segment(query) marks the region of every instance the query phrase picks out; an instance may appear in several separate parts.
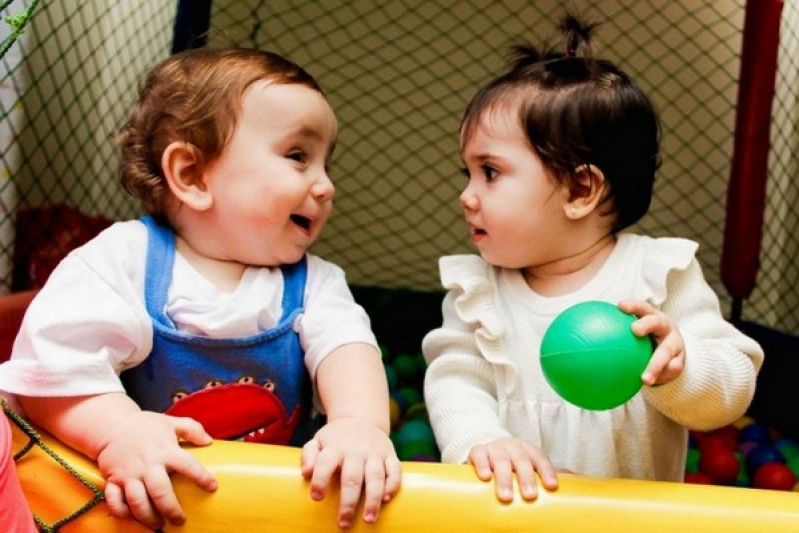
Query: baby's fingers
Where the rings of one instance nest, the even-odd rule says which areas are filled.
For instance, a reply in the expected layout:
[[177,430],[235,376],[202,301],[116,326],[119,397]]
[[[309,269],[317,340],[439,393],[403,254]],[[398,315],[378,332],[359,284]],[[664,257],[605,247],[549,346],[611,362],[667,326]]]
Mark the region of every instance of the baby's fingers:
[[402,470],[401,461],[395,456],[385,459],[385,469],[386,475],[383,501],[386,502],[392,499],[396,495],[399,490],[401,485]]
[[182,525],[186,518],[172,487],[171,480],[164,469],[153,469],[145,478],[146,489],[156,513],[166,519],[170,524],[177,525]]
[[321,450],[321,444],[316,439],[312,439],[303,446],[301,453],[301,470],[302,474],[306,479],[310,478],[314,470],[317,459]]
[[489,455],[487,446],[483,445],[478,445],[473,447],[469,456],[469,460],[473,467],[478,478],[483,481],[489,481],[493,475],[492,464]]
[[313,469],[310,475],[310,494],[312,499],[316,501],[322,501],[326,496],[328,488],[334,476],[343,462],[343,453],[338,449],[334,447],[326,447],[315,454],[315,460],[313,464]]
[[183,417],[169,417],[172,422],[176,435],[180,438],[192,444],[200,446],[210,445],[213,441],[212,437],[206,432],[202,424],[191,418]]
[[[342,528],[349,528],[352,524],[364,484],[365,466],[362,462],[354,460],[344,462],[342,466],[341,471],[340,496],[338,514],[338,525]],[[379,491],[377,495],[378,500],[382,500],[383,484],[383,479],[381,476]],[[376,496],[374,492],[369,495],[373,503]],[[374,514],[373,505],[370,512]],[[363,515],[366,516],[366,508]]]
[[[207,492],[214,492],[217,488],[217,482],[213,475],[204,467],[196,457],[185,451],[181,450],[179,454],[168,462],[166,466],[169,472],[179,474],[185,476],[203,490]],[[155,482],[160,482],[160,476]]]
[[668,342],[663,342],[658,346],[649,362],[641,379],[645,384],[650,386],[669,382],[676,378],[683,371],[684,365],[684,359],[682,347],[673,346]]
[[[125,481],[123,489],[124,493],[124,497],[130,512],[134,518],[152,529],[160,529],[164,524],[164,520],[153,505],[144,482],[138,479],[129,479]],[[172,523],[182,524],[181,519],[186,519],[182,515],[182,510],[178,509],[177,511],[169,510],[171,520],[179,520]]]
[[119,519],[128,519],[132,518],[132,515],[124,497],[124,493],[121,487],[115,483],[111,482],[107,482],[105,489],[105,498],[106,504],[112,516]]
[[377,519],[386,494],[386,481],[387,477],[386,466],[386,461],[378,457],[374,457],[367,460],[364,470],[364,503],[363,518],[366,523],[374,523]]

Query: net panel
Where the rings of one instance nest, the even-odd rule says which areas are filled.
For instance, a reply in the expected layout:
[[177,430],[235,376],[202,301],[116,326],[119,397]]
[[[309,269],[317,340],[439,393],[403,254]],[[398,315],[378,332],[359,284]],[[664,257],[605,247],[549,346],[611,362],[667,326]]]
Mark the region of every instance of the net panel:
[[[456,134],[462,112],[476,89],[504,68],[506,47],[522,37],[536,42],[557,39],[552,23],[568,5],[601,24],[597,53],[618,63],[638,80],[657,105],[663,122],[663,162],[651,211],[634,230],[657,236],[682,236],[700,242],[699,258],[726,311],[731,305],[719,278],[726,187],[730,171],[745,0],[719,0],[714,2],[609,0],[603,3],[542,1],[525,3],[483,0],[450,1],[390,0],[375,2],[276,0],[215,0],[212,4],[209,44],[258,46],[279,52],[307,67],[325,89],[339,117],[341,133],[331,172],[338,189],[335,215],[313,251],[341,265],[354,285],[440,291],[436,261],[443,254],[471,253],[457,198],[465,183],[461,175]],[[135,216],[138,210],[116,186],[113,136],[133,95],[136,78],[148,66],[169,54],[177,2],[158,1],[131,2],[54,0],[40,4],[24,35],[3,58],[4,74],[0,85],[1,149],[4,171],[0,186],[0,277],[9,288],[16,214],[22,209],[57,203],[66,203],[87,214],[115,218]],[[784,8],[774,121],[762,268],[756,291],[744,306],[744,318],[786,331],[799,332],[799,312],[796,305],[797,254],[794,174],[797,166],[797,5],[789,1]],[[5,8],[2,14],[16,13],[29,3],[22,1]]]

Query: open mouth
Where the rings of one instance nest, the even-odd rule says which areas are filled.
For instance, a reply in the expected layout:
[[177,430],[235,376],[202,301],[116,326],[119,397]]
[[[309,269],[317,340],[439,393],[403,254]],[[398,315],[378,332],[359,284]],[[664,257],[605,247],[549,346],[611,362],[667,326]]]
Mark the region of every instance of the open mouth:
[[289,219],[296,225],[302,228],[307,231],[310,230],[311,224],[311,219],[307,217],[297,214],[292,214]]

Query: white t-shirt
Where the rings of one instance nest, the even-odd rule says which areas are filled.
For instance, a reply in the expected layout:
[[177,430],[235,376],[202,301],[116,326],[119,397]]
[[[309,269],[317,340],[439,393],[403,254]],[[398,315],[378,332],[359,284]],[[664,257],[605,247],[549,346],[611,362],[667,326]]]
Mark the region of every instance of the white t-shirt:
[[[88,243],[70,253],[55,270],[29,307],[14,345],[11,359],[0,366],[0,390],[12,394],[49,397],[85,395],[125,391],[118,375],[124,370],[138,365],[149,355],[152,345],[152,324],[144,304],[144,285],[147,229],[139,220],[114,224]],[[240,337],[254,334],[276,325],[282,315],[283,278],[279,268],[247,268],[237,288],[231,292],[222,292],[200,275],[177,251],[167,303],[167,312],[179,330],[216,338]],[[353,299],[342,268],[308,253],[308,272],[304,302],[305,310],[295,325],[305,354],[305,364],[312,379],[322,360],[336,348],[349,343],[365,343],[378,347],[367,314]]]

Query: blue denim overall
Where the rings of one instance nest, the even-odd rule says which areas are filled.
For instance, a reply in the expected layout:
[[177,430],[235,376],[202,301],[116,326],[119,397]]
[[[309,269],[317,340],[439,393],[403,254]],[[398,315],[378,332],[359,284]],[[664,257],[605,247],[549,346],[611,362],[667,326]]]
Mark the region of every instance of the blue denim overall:
[[[166,312],[166,300],[174,265],[175,241],[173,232],[146,215],[141,220],[148,228],[148,246],[145,276],[145,302],[153,327],[153,348],[148,358],[138,366],[122,373],[122,379],[127,392],[143,409],[197,419],[213,438],[279,444],[302,445],[313,431],[310,421],[311,386],[298,334],[293,325],[303,311],[303,299],[307,273],[306,257],[294,264],[281,267],[284,283],[281,320],[274,328],[252,335],[238,338],[211,338],[179,332]],[[300,425],[305,431],[296,431]]]

